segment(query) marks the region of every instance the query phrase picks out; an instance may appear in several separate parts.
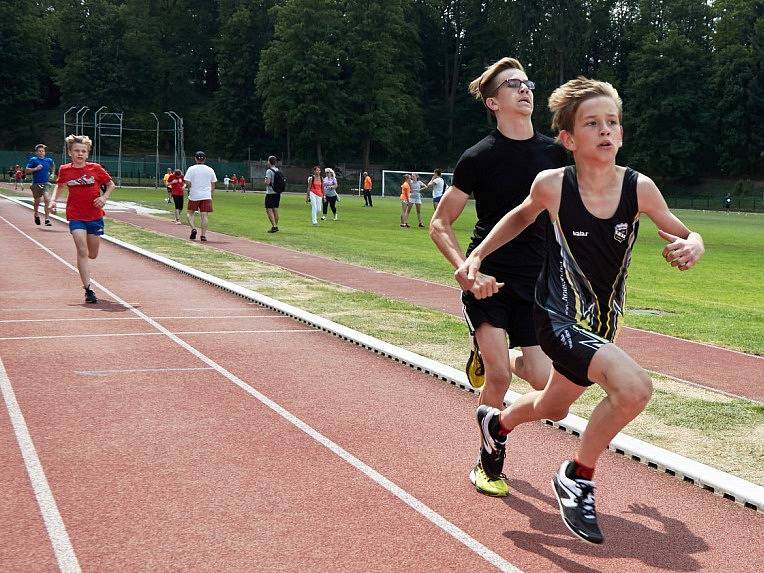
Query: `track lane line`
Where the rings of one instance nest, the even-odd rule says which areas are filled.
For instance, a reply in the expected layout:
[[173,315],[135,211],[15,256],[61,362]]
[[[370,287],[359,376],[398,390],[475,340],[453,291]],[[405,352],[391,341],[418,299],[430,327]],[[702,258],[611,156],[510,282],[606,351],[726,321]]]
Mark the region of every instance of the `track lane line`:
[[[65,318],[53,317],[55,318],[35,319],[10,319],[0,320],[0,323],[19,323],[42,322],[65,322],[88,321],[133,321],[142,320],[138,317],[110,317],[88,318]],[[209,320],[214,319],[233,319],[256,318],[287,318],[280,314],[274,314],[264,315],[235,315],[205,316],[204,318]],[[158,320],[179,319],[199,319],[198,315],[192,316],[158,316],[153,318]]]
[[[284,408],[251,386],[147,315],[122,299],[103,285],[93,280],[91,283],[126,308],[138,316],[174,342],[195,356],[245,392],[256,399],[336,455],[403,502],[431,523],[501,571],[509,573],[522,573],[521,570],[487,547],[421,501],[300,419]],[[77,274],[77,268],[3,217],[0,217],[5,223]]]
[[76,555],[38,455],[8,376],[1,358],[0,359],[0,387],[9,415],[16,439],[19,445],[27,472],[57,561],[60,569],[63,573],[79,573],[81,569]]
[[[26,340],[45,339],[62,339],[124,337],[159,336],[163,334],[162,332],[136,332],[134,333],[100,333],[88,334],[54,335],[24,336],[16,337],[0,337],[0,341]],[[315,329],[265,329],[261,330],[233,330],[211,331],[176,331],[175,334],[184,335],[215,334],[241,334],[264,333],[317,333],[322,331]],[[94,284],[103,289],[96,281],[90,281]]]

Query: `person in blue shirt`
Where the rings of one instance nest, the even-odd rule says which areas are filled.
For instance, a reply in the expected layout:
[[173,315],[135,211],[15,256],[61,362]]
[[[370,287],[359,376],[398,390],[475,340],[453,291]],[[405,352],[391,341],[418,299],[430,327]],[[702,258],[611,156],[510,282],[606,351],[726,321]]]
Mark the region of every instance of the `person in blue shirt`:
[[40,201],[44,197],[45,226],[51,226],[52,224],[49,218],[49,204],[50,197],[47,186],[50,176],[55,170],[55,165],[53,159],[46,157],[46,146],[42,144],[35,145],[35,156],[31,157],[28,162],[25,169],[26,173],[32,173],[33,181],[31,186],[34,202],[34,221],[37,226],[41,224],[38,210]]

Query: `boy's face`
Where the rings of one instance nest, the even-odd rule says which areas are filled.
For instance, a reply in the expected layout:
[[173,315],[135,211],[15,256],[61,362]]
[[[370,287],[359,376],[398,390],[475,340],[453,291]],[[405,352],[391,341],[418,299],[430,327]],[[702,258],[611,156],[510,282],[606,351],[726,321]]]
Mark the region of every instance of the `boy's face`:
[[41,148],[36,149],[36,153],[37,157],[41,159],[45,157],[46,153],[46,152],[45,148],[39,147]]
[[523,71],[516,69],[508,69],[500,72],[494,80],[499,87],[493,96],[486,99],[485,105],[497,115],[513,115],[530,116],[534,108],[534,101],[533,92],[523,83],[518,87],[511,87],[505,82],[512,79],[527,81],[528,77]]
[[88,157],[89,153],[89,149],[87,145],[82,143],[74,143],[69,147],[68,153],[72,161],[76,165],[81,165],[85,163]]
[[586,156],[598,161],[613,162],[622,144],[623,134],[623,129],[620,123],[618,109],[612,98],[605,96],[599,96],[585,100],[580,104],[576,112],[573,131],[562,131],[559,136],[566,148],[578,156]]

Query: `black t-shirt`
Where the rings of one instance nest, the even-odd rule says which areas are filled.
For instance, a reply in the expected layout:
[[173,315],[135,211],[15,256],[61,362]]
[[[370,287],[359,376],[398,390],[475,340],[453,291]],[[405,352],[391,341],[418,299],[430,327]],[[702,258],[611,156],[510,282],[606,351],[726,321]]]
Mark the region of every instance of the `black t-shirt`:
[[[467,255],[481,242],[504,215],[524,201],[537,174],[543,170],[561,167],[570,163],[566,150],[551,138],[537,132],[528,140],[511,140],[495,129],[491,134],[464,152],[456,166],[453,177],[453,185],[474,198],[476,203],[477,220]],[[481,271],[495,277],[501,282],[507,282],[516,293],[532,302],[534,286],[543,262],[545,234],[548,216],[545,210],[537,220],[514,239],[484,259],[481,265]]]

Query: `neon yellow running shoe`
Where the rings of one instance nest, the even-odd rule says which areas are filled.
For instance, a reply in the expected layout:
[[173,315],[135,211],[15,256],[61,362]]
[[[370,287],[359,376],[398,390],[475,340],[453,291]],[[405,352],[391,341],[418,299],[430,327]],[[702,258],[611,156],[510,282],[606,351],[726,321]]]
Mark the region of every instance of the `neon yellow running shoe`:
[[479,493],[490,496],[497,497],[504,497],[508,495],[508,486],[503,475],[496,479],[491,479],[484,471],[480,463],[477,463],[475,467],[470,471],[469,478]]
[[471,386],[476,389],[481,388],[485,382],[485,372],[482,357],[479,349],[473,347],[466,365],[466,375]]

